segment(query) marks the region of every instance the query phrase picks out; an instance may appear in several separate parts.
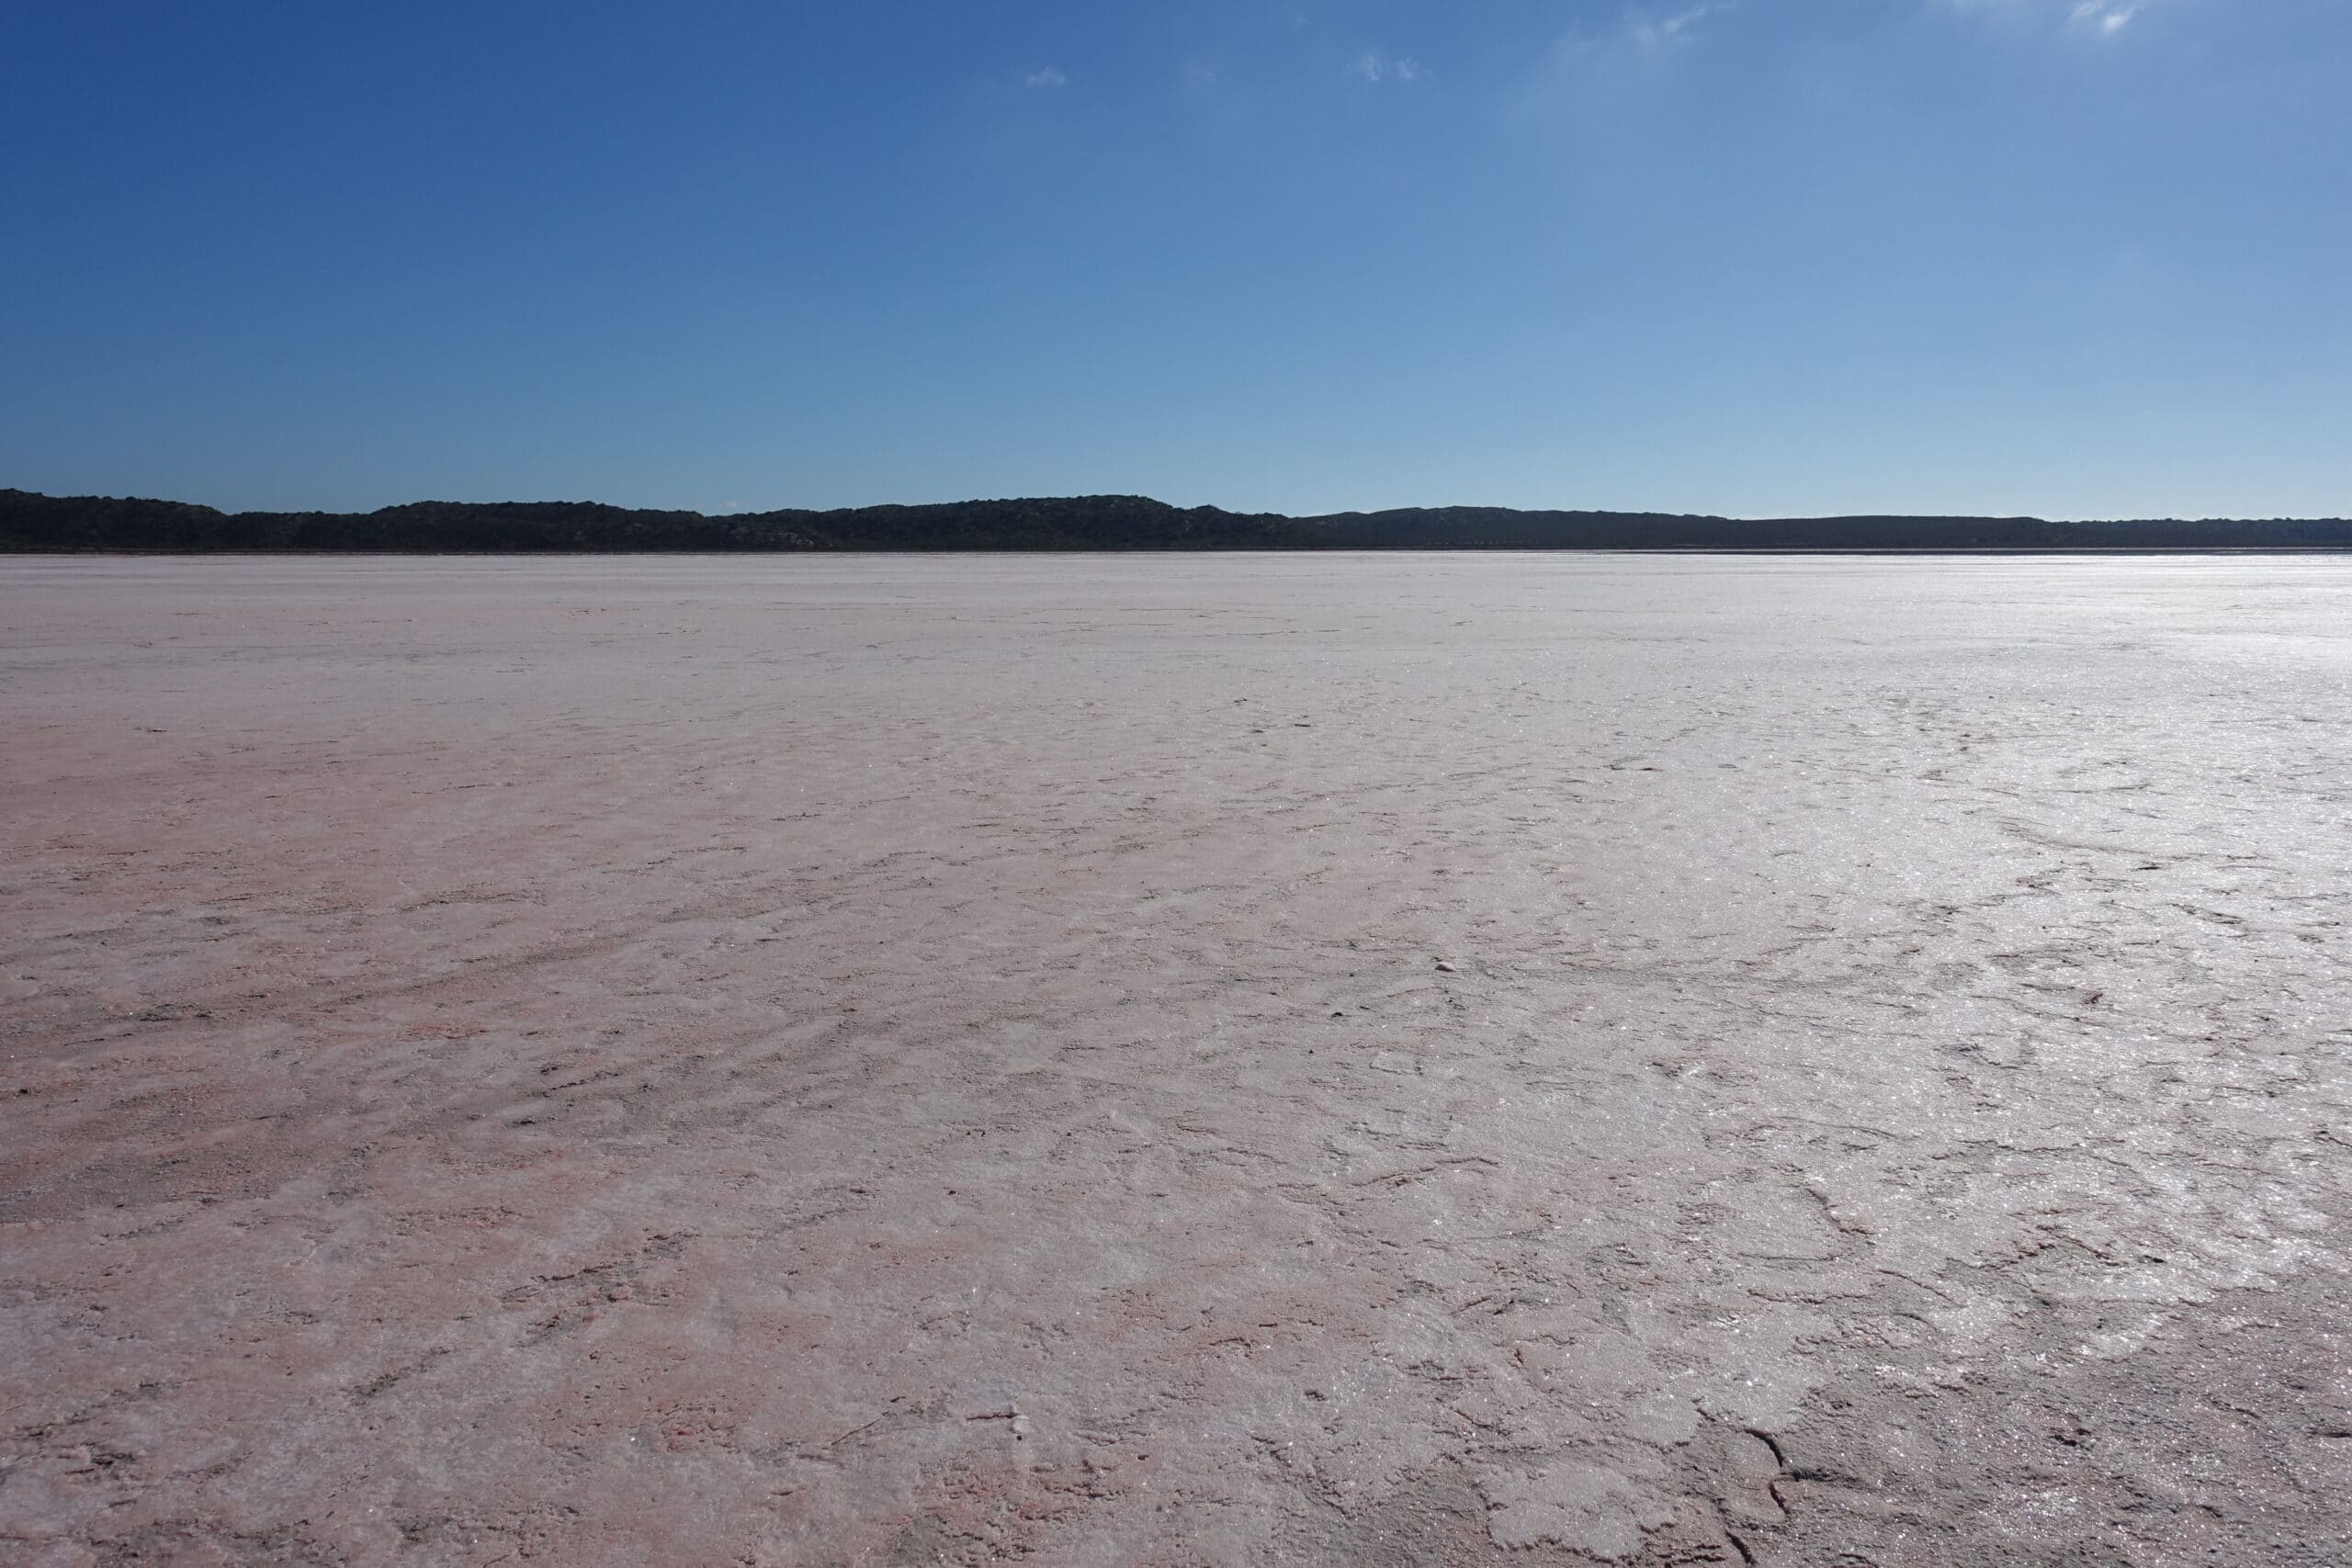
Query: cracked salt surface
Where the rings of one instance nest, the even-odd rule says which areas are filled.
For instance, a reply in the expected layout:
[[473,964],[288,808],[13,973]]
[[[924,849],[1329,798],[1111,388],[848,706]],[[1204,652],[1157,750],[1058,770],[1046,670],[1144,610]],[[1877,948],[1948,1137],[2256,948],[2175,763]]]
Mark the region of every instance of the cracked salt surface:
[[1938,560],[1317,558],[32,561],[0,564],[0,1540],[30,1562],[2342,1562],[2352,1508],[2342,1314],[2352,1057],[2345,940],[2352,564],[2325,559]]

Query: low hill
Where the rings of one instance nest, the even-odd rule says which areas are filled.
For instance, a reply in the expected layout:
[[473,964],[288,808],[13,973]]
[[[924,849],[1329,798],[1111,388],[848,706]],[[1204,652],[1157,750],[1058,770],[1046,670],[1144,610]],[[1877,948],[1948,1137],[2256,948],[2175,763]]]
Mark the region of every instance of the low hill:
[[2055,522],[2028,517],[1864,516],[1747,520],[1676,514],[1457,507],[1297,517],[1177,507],[1137,495],[1043,498],[708,516],[695,512],[630,510],[590,502],[417,502],[363,513],[224,512],[198,504],[137,498],[59,497],[0,489],[0,552],[280,552],[1033,551],[1322,549],[1519,549],[1991,551],[2352,549],[2352,521],[2331,520]]

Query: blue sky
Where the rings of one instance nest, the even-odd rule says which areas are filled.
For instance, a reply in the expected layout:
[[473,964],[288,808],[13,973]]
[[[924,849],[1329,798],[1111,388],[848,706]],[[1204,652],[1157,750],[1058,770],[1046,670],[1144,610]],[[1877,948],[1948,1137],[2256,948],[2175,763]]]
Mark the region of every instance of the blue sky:
[[0,484],[270,507],[358,508],[413,499],[587,498],[711,511],[1101,491],[1285,512],[1450,502],[1780,513],[1889,510],[2096,515],[2352,514],[2352,6],[2338,0],[1667,0],[1663,4],[877,0],[849,4],[88,4],[16,0],[0,25]]

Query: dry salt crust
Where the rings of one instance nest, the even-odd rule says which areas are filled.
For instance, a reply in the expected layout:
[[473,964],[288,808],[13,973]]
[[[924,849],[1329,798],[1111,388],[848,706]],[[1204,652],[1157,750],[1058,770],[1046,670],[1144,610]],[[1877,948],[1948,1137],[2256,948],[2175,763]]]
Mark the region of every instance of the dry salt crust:
[[1896,560],[1321,556],[1288,558],[41,561],[0,564],[0,1557],[12,1563],[1227,1563],[2303,1564],[2352,1562],[2352,1395],[2343,1303],[2352,1181],[2352,564],[2326,559]]

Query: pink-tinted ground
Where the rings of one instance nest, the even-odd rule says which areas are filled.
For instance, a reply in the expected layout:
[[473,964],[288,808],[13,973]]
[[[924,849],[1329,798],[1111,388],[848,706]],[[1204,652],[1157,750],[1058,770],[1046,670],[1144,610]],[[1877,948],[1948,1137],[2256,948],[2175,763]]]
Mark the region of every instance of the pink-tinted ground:
[[2352,565],[2327,561],[1996,562],[1325,557],[1282,558],[12,562],[0,567],[0,1557],[13,1563],[1466,1563],[2342,1564],[2352,1510],[2352,1396],[2342,1303],[2352,1181]]

